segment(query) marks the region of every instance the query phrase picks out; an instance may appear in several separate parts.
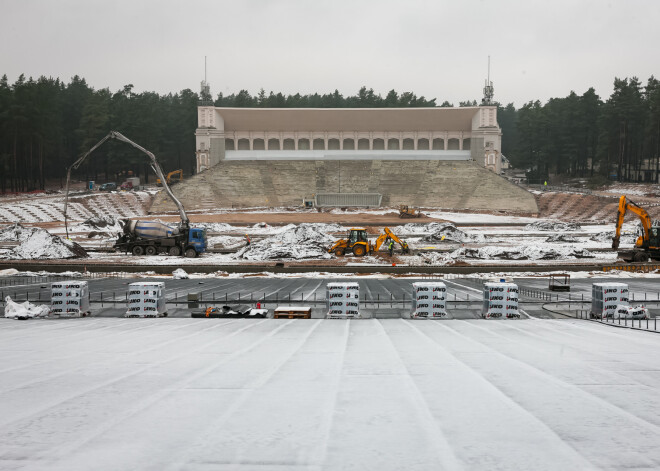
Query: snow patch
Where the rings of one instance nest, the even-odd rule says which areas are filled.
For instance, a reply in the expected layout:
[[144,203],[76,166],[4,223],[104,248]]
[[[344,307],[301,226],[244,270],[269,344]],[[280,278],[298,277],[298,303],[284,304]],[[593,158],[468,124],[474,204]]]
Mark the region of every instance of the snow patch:
[[19,242],[18,246],[4,255],[4,258],[11,259],[59,259],[87,257],[87,253],[81,246],[74,242],[51,234],[47,231],[43,229],[34,227],[30,228],[26,228],[18,224],[6,228],[0,232],[0,240],[7,241],[15,241]]
[[524,229],[528,231],[559,231],[563,232],[568,231],[576,231],[581,230],[581,226],[576,223],[571,223],[555,221],[536,221],[525,226]]
[[44,317],[48,316],[50,309],[48,305],[35,305],[27,301],[19,304],[13,301],[9,295],[5,299],[5,318],[22,319],[20,320],[37,317]]

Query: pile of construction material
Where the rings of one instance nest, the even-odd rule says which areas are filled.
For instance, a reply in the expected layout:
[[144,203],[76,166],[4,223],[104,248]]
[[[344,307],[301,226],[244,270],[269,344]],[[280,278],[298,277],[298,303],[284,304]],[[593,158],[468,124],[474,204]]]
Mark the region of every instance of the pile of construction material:
[[524,228],[527,231],[551,231],[556,232],[577,231],[582,229],[580,225],[576,223],[555,221],[537,221],[526,225]]
[[2,257],[9,259],[63,259],[87,257],[87,253],[81,246],[74,242],[51,234],[46,230],[35,227],[25,227],[17,223],[11,226],[5,227],[0,233],[0,241],[18,242],[17,246]]
[[592,283],[592,298],[591,313],[593,317],[602,318],[613,317],[619,305],[620,306],[625,306],[629,305],[629,294],[628,285],[624,283],[605,282],[607,283]]
[[87,281],[75,280],[77,281],[69,281],[55,282],[51,284],[51,307],[50,309],[51,315],[62,317],[83,317],[91,313],[90,304],[90,293]]
[[5,297],[5,303],[4,314],[5,318],[9,318],[19,320],[24,320],[32,318],[39,318],[48,316],[50,311],[50,307],[46,305],[35,305],[27,301],[21,303],[17,303],[12,300],[10,296]]
[[325,224],[304,223],[296,226],[292,225],[286,230],[272,236],[251,244],[236,253],[236,257],[252,261],[260,261],[274,259],[327,259],[332,258],[326,249],[334,240],[328,233],[330,228]]
[[518,304],[518,287],[515,283],[499,282],[486,282],[483,286],[483,294],[482,317],[487,319],[500,318],[520,318]]
[[334,319],[360,318],[359,307],[359,284],[355,282],[333,282],[326,285],[326,296],[328,313],[326,317]]
[[441,282],[417,282],[412,284],[412,307],[411,318],[447,318],[446,303],[446,297],[447,289],[445,284]]
[[570,246],[559,246],[551,248],[543,246],[533,245],[526,246],[506,247],[489,246],[476,248],[462,247],[449,254],[450,258],[455,259],[466,258],[486,260],[500,259],[503,260],[558,260],[588,258],[593,258],[594,256],[591,252],[583,248],[577,248]]
[[128,308],[125,317],[158,317],[167,315],[165,292],[164,288],[165,286],[164,282],[137,282],[129,284],[128,299]]

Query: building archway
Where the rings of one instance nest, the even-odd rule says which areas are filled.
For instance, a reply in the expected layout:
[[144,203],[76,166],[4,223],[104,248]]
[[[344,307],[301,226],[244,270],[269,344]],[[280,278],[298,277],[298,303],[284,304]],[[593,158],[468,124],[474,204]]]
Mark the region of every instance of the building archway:
[[335,138],[332,138],[328,140],[328,150],[340,150],[340,144],[339,140]]
[[448,150],[459,150],[460,146],[459,139],[455,138],[450,138],[449,140],[448,138],[447,146]]
[[325,143],[323,139],[319,138],[313,140],[313,150],[325,150]]
[[[354,139],[349,139],[351,138],[347,139],[344,139],[343,144],[343,149],[346,150],[355,150],[355,144]],[[368,146],[368,142],[367,140],[367,144]]]
[[463,139],[463,150],[470,150],[471,148],[471,139],[469,138],[465,138],[467,139]]
[[305,138],[304,138],[298,140],[298,150],[309,150],[310,148],[310,144],[309,139]]
[[295,150],[295,143],[293,139],[289,138],[283,140],[283,150]]
[[403,139],[402,151],[403,150],[414,150],[414,140],[410,138],[405,138],[407,139]]
[[385,146],[384,141],[383,139],[378,138],[373,140],[373,150],[385,150]]
[[280,143],[279,139],[275,138],[270,138],[268,141],[268,150],[280,150]]
[[399,139],[394,138],[390,138],[389,140],[388,138],[388,150],[400,150],[400,146]]
[[250,143],[248,139],[239,139],[238,142],[238,150],[250,150]]
[[265,150],[265,144],[263,139],[259,138],[253,140],[253,150]]
[[422,138],[418,140],[417,149],[420,150],[429,150],[429,140],[425,138]]
[[369,139],[363,138],[362,138],[358,140],[358,150],[370,150]]
[[226,137],[225,142],[225,150],[229,150],[233,151],[235,146],[234,141],[233,139],[227,139]]
[[435,138],[434,140],[433,138],[432,150],[444,150],[444,140],[440,138]]

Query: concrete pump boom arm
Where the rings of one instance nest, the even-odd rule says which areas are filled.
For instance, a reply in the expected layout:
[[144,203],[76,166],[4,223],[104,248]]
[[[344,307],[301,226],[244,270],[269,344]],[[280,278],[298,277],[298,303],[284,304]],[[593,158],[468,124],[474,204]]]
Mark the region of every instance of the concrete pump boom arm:
[[65,198],[64,211],[66,234],[68,239],[67,211],[68,205],[69,184],[70,182],[71,171],[78,168],[90,154],[110,138],[116,139],[124,142],[147,154],[151,161],[150,165],[158,177],[163,182],[163,186],[169,197],[173,200],[177,207],[181,218],[181,226],[187,229],[189,226],[189,219],[181,202],[175,197],[166,181],[164,174],[154,154],[144,148],[126,137],[120,133],[115,131],[111,131],[87,152],[70,166],[67,171],[67,177]]
[[619,246],[621,231],[622,226],[626,212],[629,211],[638,216],[642,223],[644,232],[642,238],[642,245],[648,244],[649,240],[649,235],[652,223],[649,214],[643,208],[631,201],[627,201],[625,195],[621,195],[619,202],[619,206],[617,216],[615,236],[613,239],[612,248],[616,250]]

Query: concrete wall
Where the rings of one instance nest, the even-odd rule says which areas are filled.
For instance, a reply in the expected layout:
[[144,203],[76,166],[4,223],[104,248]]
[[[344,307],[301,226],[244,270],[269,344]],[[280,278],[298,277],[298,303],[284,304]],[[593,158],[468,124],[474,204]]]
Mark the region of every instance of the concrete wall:
[[[533,195],[473,161],[449,161],[433,160],[419,161],[383,160],[330,161],[322,160],[287,160],[257,161],[223,160],[210,169],[174,186],[173,190],[188,210],[226,207],[275,206],[300,206],[303,197],[310,197],[317,193],[345,192],[350,193],[382,193],[384,206],[395,206],[403,204],[425,207],[480,210],[501,210],[536,213],[538,209]],[[152,208],[152,212],[176,209],[162,191],[157,197]]]

